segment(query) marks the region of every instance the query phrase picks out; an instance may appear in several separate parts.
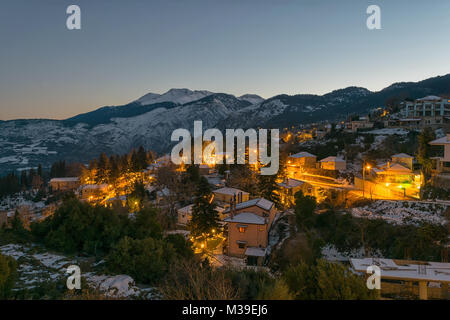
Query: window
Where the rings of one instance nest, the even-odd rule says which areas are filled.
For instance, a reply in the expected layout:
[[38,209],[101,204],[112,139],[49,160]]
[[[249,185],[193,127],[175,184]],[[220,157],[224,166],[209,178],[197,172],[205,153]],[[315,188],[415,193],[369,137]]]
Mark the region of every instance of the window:
[[240,249],[245,249],[245,245],[247,244],[244,243],[238,243],[239,250]]
[[237,225],[238,231],[241,233],[245,233],[247,226],[248,225]]

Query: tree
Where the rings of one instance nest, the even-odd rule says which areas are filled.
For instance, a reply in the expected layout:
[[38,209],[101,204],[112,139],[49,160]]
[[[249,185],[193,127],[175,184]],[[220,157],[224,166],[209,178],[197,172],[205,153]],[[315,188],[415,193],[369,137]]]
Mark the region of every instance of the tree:
[[316,198],[312,196],[304,196],[302,191],[300,191],[295,194],[295,212],[297,224],[301,227],[305,228],[306,227],[310,227],[314,222],[315,218],[314,213],[316,206]]
[[109,175],[109,160],[105,153],[101,153],[98,163],[97,182],[100,183],[105,183],[108,181]]
[[377,299],[377,293],[373,290],[369,290],[366,286],[364,279],[354,274],[346,267],[340,263],[328,262],[320,258],[316,264],[310,265],[303,263],[289,267],[283,275],[285,282],[288,286],[291,293],[294,294],[296,299],[301,300],[358,300]]
[[279,189],[278,185],[276,181],[277,177],[276,175],[260,175],[258,181],[259,196],[264,198],[273,202],[277,208],[281,208],[281,201],[278,189]]
[[203,234],[208,234],[214,229],[218,230],[219,226],[219,218],[218,213],[215,208],[216,206],[212,200],[213,198],[212,192],[207,180],[203,177],[201,177],[195,194],[194,204],[192,210],[192,218],[189,224],[189,226],[191,233],[194,237],[199,236]]
[[418,138],[419,142],[419,146],[417,155],[417,159],[421,167],[421,171],[423,175],[424,179],[423,183],[427,182],[431,174],[432,165],[431,154],[431,147],[429,144],[429,142],[435,139],[435,134],[433,130],[429,127],[425,127],[422,131]]
[[4,256],[0,253],[0,299],[4,300],[9,298],[17,277],[17,263],[12,257]]
[[108,270],[114,273],[123,273],[131,276],[137,281],[143,283],[154,284],[166,275],[171,265],[175,260],[176,254],[174,248],[169,244],[162,240],[150,238],[135,240],[125,236],[113,249],[106,259]]

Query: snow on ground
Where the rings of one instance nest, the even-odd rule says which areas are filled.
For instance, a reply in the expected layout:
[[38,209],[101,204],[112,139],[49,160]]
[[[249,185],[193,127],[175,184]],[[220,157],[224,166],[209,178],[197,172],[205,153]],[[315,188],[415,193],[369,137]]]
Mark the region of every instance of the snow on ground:
[[[335,246],[331,244],[327,244],[326,246],[322,247],[321,252],[323,258],[329,261],[338,261],[342,262],[349,261],[350,258],[365,258],[364,250],[362,247],[358,249],[353,249],[349,251],[345,252],[340,252]],[[382,254],[377,251],[375,252],[371,251],[370,254],[371,257],[383,258]]]
[[384,129],[379,129],[366,132],[363,132],[367,134],[382,135],[395,135],[393,134],[402,135],[407,135],[409,131],[405,129],[401,128],[382,128]]
[[400,201],[378,200],[367,206],[356,208],[352,208],[351,212],[354,217],[365,217],[371,219],[375,219],[380,218],[385,220],[390,223],[397,224],[418,224],[422,222],[426,222],[434,224],[445,224],[446,220],[444,214],[448,205],[444,204],[415,201]]
[[[48,281],[63,281],[69,276],[66,272],[69,265],[80,265],[78,259],[68,259],[67,257],[46,252],[35,252],[41,249],[36,246],[32,247],[14,244],[9,244],[0,247],[0,252],[4,255],[12,257],[19,262],[18,271],[19,277],[14,290],[27,290],[32,289]],[[147,299],[156,299],[158,296],[154,288],[142,288],[138,287],[130,276],[126,275],[118,275],[112,276],[90,272],[83,273],[81,269],[82,275],[90,286],[98,289],[109,297],[120,298],[132,298],[141,297]],[[100,263],[91,265],[93,268]]]

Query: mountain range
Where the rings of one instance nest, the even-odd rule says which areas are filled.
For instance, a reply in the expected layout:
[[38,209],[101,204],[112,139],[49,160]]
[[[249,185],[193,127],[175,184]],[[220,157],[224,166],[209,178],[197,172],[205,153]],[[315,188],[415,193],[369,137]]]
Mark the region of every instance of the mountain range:
[[429,95],[450,96],[450,74],[415,82],[406,82],[396,83],[375,93],[360,87],[349,87],[321,95],[306,94],[290,95],[282,94],[266,99],[254,94],[248,94],[238,97],[224,93],[216,93],[204,90],[172,89],[163,94],[149,93],[125,105],[119,106],[107,106],[63,120],[37,119],[0,121],[0,174],[15,169],[24,169],[36,166],[40,163],[45,167],[58,160],[77,161],[86,162],[101,152],[123,154],[139,146],[159,152],[168,152],[172,144],[170,138],[173,130],[179,128],[192,129],[194,120],[203,120],[203,129],[214,127],[222,129],[229,128],[248,128],[253,127],[278,128],[305,123],[327,120],[331,121],[344,119],[348,114],[363,114],[374,108],[386,105],[388,101],[400,101],[406,99],[414,99]]

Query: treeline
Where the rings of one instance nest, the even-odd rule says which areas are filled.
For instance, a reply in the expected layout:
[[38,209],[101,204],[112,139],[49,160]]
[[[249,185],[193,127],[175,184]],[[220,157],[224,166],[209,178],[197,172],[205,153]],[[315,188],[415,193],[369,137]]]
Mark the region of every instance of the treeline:
[[146,152],[141,145],[137,150],[132,150],[130,153],[122,155],[112,155],[109,157],[103,152],[99,157],[91,160],[87,169],[83,170],[82,176],[84,179],[88,178],[95,183],[113,183],[123,174],[134,172],[139,172],[147,168],[150,163],[155,159],[155,154],[151,151]]
[[32,188],[35,189],[40,189],[43,185],[43,174],[42,167],[40,164],[37,169],[32,168],[29,170],[22,170],[19,176],[16,172],[12,172],[0,178],[0,198],[22,191]]

